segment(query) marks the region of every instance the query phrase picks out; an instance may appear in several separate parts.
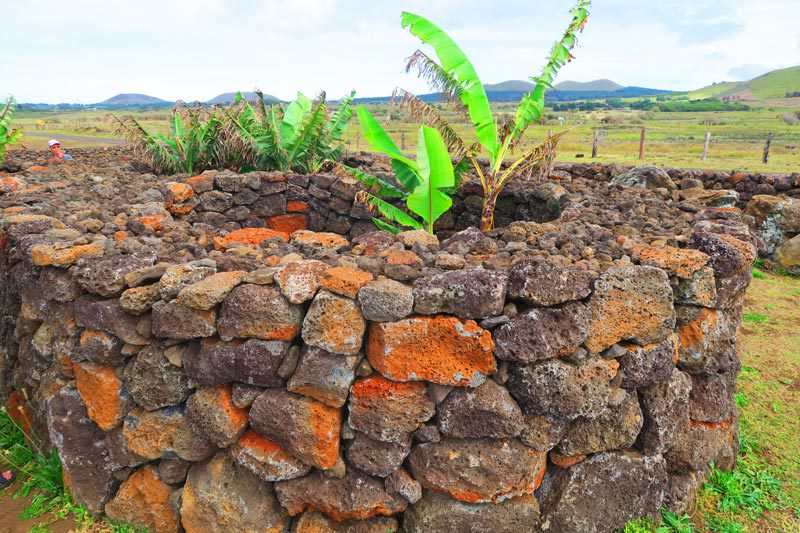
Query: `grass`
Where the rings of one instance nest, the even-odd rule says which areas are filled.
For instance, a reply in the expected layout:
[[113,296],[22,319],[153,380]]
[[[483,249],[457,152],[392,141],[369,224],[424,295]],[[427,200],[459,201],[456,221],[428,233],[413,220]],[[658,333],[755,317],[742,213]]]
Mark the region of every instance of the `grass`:
[[753,311],[747,311],[743,313],[742,319],[744,323],[752,323],[761,324],[765,323],[769,321],[769,317],[767,315]]
[[63,483],[62,468],[55,448],[46,452],[41,449],[41,444],[33,434],[27,438],[23,430],[15,420],[11,418],[5,409],[0,409],[0,464],[11,468],[17,474],[18,484],[0,491],[0,497],[4,497],[14,486],[18,486],[11,496],[15,498],[22,498],[30,501],[17,517],[3,517],[10,520],[15,518],[21,521],[39,519],[28,533],[47,533],[49,525],[61,520],[71,520],[79,527],[70,531],[98,533],[145,533],[128,524],[119,523],[93,517],[84,506],[74,503]]
[[[544,112],[548,118],[544,124],[531,126],[521,149],[543,138],[549,130],[556,132],[569,128],[569,132],[559,143],[558,159],[563,162],[594,162],[633,165],[648,163],[666,166],[707,169],[795,173],[800,155],[800,126],[787,125],[779,117],[789,109],[762,107],[744,111],[702,112],[660,112],[622,109],[616,110]],[[115,137],[113,124],[107,111],[87,110],[42,111],[20,110],[14,125],[28,131],[35,131],[38,121],[44,121],[42,132],[102,137]],[[388,103],[369,104],[370,111],[384,123],[389,134],[399,146],[404,136],[405,153],[413,153],[416,149],[418,124],[404,119],[398,114],[394,115],[397,119],[387,123]],[[167,134],[169,109],[150,110],[123,110],[116,114],[131,113],[148,129]],[[355,119],[345,135],[348,151],[367,150],[368,144],[358,133],[358,126]],[[456,131],[470,139],[470,129],[464,118],[443,107],[440,111],[453,125]],[[770,131],[774,135],[768,164],[762,164],[761,159],[765,138]],[[45,148],[47,139],[27,136],[22,141],[28,148]],[[514,113],[515,104],[498,103],[492,105],[497,116]],[[644,161],[638,159],[639,139],[643,126],[648,131]],[[713,134],[708,159],[701,162],[704,135],[707,131]],[[597,159],[590,159],[594,130],[602,131]],[[65,142],[65,148],[98,144],[90,141]],[[576,154],[583,154],[585,158],[576,158]]]

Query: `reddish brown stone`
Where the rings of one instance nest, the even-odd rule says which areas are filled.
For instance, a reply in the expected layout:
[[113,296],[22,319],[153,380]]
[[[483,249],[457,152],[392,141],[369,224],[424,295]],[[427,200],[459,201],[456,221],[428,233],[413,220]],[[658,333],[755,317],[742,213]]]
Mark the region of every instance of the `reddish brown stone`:
[[180,518],[170,504],[169,499],[173,489],[159,479],[156,468],[151,465],[145,465],[134,472],[123,482],[114,498],[105,507],[105,513],[112,518],[155,533],[177,533],[180,529]]
[[304,260],[290,263],[274,275],[274,279],[288,300],[294,304],[300,304],[314,297],[319,289],[321,280],[325,272],[331,268],[328,264],[315,260]]
[[252,429],[245,432],[238,441],[231,449],[231,454],[236,462],[248,469],[265,481],[274,481],[287,480],[306,475],[310,472],[311,468],[295,458],[276,442],[266,438]]
[[286,209],[287,213],[307,213],[309,210],[309,206],[307,202],[295,200],[291,200],[287,202]]
[[132,402],[129,396],[122,388],[122,382],[117,376],[114,367],[86,362],[74,364],[76,386],[87,408],[88,415],[103,431],[109,431],[120,423],[132,406]]
[[269,389],[259,396],[253,403],[250,410],[251,424],[254,429],[269,439],[277,442],[291,454],[305,463],[321,469],[331,469],[339,458],[339,437],[341,425],[341,411],[306,397],[280,389]]
[[302,328],[302,337],[305,343],[333,353],[344,355],[355,355],[361,349],[366,323],[357,304],[353,300],[336,295],[326,291],[321,291],[314,299],[305,317]]
[[445,385],[466,386],[477,386],[496,370],[496,363],[492,354],[494,346],[490,333],[479,327],[474,321],[445,316],[430,317],[414,317],[391,323],[371,323],[367,351],[368,359],[372,366],[388,378],[399,381],[429,381]]
[[246,229],[236,230],[231,232],[224,237],[215,237],[214,242],[215,248],[222,250],[226,250],[235,244],[242,244],[250,246],[258,246],[261,241],[269,239],[278,238],[288,242],[288,236],[286,233],[265,228],[244,228]]
[[335,267],[326,271],[322,277],[321,282],[321,286],[335,293],[351,298],[356,298],[360,289],[373,280],[373,274],[357,269],[345,267]]
[[186,415],[197,431],[221,448],[227,447],[235,442],[244,431],[249,421],[247,410],[235,406],[232,401],[232,387],[230,383],[221,386],[199,389],[186,401]]
[[349,424],[352,428],[362,432],[374,439],[389,442],[401,443],[424,422],[430,419],[435,411],[435,407],[425,394],[426,386],[421,383],[404,383],[391,381],[378,374],[356,381],[351,389],[349,404]]
[[284,234],[289,235],[299,230],[306,230],[308,227],[308,221],[306,216],[302,214],[286,214],[268,217],[266,220],[266,224],[267,228],[271,229]]

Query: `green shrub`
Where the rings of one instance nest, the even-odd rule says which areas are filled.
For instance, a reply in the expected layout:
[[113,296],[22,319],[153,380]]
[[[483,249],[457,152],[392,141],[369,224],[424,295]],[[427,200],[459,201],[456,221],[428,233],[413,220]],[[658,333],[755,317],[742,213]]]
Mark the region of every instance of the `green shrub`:
[[298,91],[297,98],[284,109],[280,104],[266,105],[263,94],[259,91],[255,108],[238,93],[234,103],[226,112],[225,158],[230,166],[237,166],[246,169],[317,172],[326,161],[338,161],[344,153],[343,134],[352,116],[351,105],[356,92],[352,90],[349,95],[342,99],[336,111],[330,117],[326,105],[326,94],[321,92],[315,103]]

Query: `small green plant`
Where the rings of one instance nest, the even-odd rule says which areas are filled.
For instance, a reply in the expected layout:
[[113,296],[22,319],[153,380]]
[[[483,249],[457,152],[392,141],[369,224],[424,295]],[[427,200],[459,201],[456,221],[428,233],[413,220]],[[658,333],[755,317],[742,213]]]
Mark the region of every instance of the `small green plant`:
[[752,311],[748,311],[743,314],[742,319],[744,322],[751,323],[761,324],[765,323],[769,321],[769,316],[756,312]]
[[17,129],[12,129],[11,126],[15,114],[16,102],[13,97],[9,97],[6,101],[0,114],[0,166],[4,163],[8,147],[19,143],[22,135],[22,131]]
[[749,404],[749,400],[745,394],[743,393],[736,393],[734,396],[735,402],[738,408],[744,407]]
[[220,144],[220,134],[223,122],[219,114],[213,109],[205,109],[198,105],[191,109],[180,102],[173,111],[171,135],[164,135],[148,131],[132,116],[114,117],[117,123],[119,132],[133,143],[135,152],[157,172],[167,174],[172,174],[180,172],[193,173],[214,167],[219,162]]
[[708,481],[705,485],[706,490],[714,494],[718,497],[717,509],[724,513],[732,513],[740,509],[746,512],[752,519],[756,519],[767,510],[776,509],[775,500],[782,499],[781,483],[764,467],[749,461],[740,460],[735,469],[731,472],[722,471],[716,468],[712,468]]
[[32,496],[32,502],[24,508],[19,518],[23,520],[37,517],[60,506],[69,501],[69,496],[64,489],[61,465],[55,449],[47,452],[41,449],[41,444],[32,432],[27,443],[24,431],[16,421],[3,408],[0,412],[0,454],[4,462],[8,464],[15,470],[21,485],[14,494],[15,498]]
[[620,532],[621,533],[653,533],[656,529],[656,524],[652,518],[648,517],[638,519],[628,522]]
[[767,278],[766,274],[762,271],[755,267],[753,267],[752,270],[752,277],[756,279],[765,279]]
[[657,533],[694,533],[694,530],[691,525],[690,521],[690,517],[686,514],[679,516],[668,510],[662,508],[660,512],[662,519],[662,524],[657,528]]
[[338,161],[344,153],[343,135],[353,114],[351,105],[355,95],[355,90],[341,100],[337,109],[330,117],[326,108],[326,96],[323,91],[314,102],[298,91],[296,100],[290,103],[285,110],[278,103],[267,106],[263,94],[258,90],[255,108],[238,93],[235,102],[226,112],[226,159],[235,165],[245,169],[318,172],[326,161]]
[[[572,18],[562,38],[554,44],[549,57],[539,76],[531,77],[535,87],[521,99],[513,119],[496,120],[493,116],[485,89],[472,64],[456,43],[440,28],[430,21],[416,14],[404,12],[401,18],[402,26],[436,51],[438,62],[419,49],[409,59],[406,70],[414,69],[450,102],[456,104],[469,116],[477,140],[476,144],[468,145],[442,115],[432,106],[413,94],[401,89],[396,90],[394,99],[413,117],[438,130],[454,157],[468,162],[481,182],[484,200],[480,225],[482,230],[487,231],[493,228],[496,202],[501,192],[511,181],[522,176],[545,175],[552,167],[555,156],[555,148],[561,134],[552,135],[532,148],[523,150],[522,155],[512,157],[509,165],[503,165],[521,143],[528,127],[542,118],[545,104],[545,92],[550,89],[559,70],[573,58],[571,52],[577,41],[577,33],[582,31],[589,14],[590,0],[578,0],[571,11]],[[489,156],[489,165],[486,172],[478,160],[478,154],[481,146]]]
[[733,520],[729,520],[718,518],[711,518],[705,521],[705,524],[708,529],[714,533],[746,533],[743,525]]
[[[397,185],[356,169],[342,165],[359,181],[372,188],[374,193],[363,191],[359,199],[378,209],[386,220],[372,218],[377,227],[395,233],[402,231],[394,224],[413,229],[423,228],[429,233],[433,233],[434,224],[452,205],[452,199],[448,194],[456,185],[456,175],[448,150],[442,137],[436,129],[426,126],[420,126],[416,162],[404,156],[379,123],[362,104],[357,111],[363,134],[373,149],[389,156],[397,176]],[[387,199],[403,200],[410,212],[418,216],[421,222],[391,203]]]

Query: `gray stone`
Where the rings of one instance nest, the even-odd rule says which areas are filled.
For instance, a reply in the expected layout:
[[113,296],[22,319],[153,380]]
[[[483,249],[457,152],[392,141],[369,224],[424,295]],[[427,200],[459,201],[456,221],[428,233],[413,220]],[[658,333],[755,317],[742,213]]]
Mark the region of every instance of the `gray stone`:
[[355,370],[359,362],[360,357],[356,355],[346,356],[334,354],[312,346],[304,345],[301,349],[299,362],[294,373],[286,385],[289,391],[305,395],[315,399],[332,407],[342,407],[346,402],[350,387],[355,379]]
[[540,306],[552,306],[569,301],[580,300],[588,296],[591,291],[592,284],[597,275],[592,272],[574,267],[563,267],[551,259],[538,257],[523,260],[514,265],[509,272],[509,279],[508,292],[511,298],[522,300],[531,305]]
[[622,387],[632,389],[648,386],[652,384],[668,380],[672,374],[678,354],[678,340],[676,336],[672,336],[661,343],[646,346],[624,345],[625,351],[619,359],[619,373]]
[[463,318],[485,318],[501,314],[504,306],[508,276],[502,272],[480,269],[473,270],[455,270],[416,280],[413,291],[415,302],[414,308],[417,313],[424,314],[450,313]]
[[450,437],[489,438],[497,438],[516,437],[522,431],[524,424],[522,412],[507,390],[492,380],[488,380],[476,388],[456,389],[451,392],[438,407],[438,425],[443,434]]
[[358,299],[363,315],[366,320],[378,322],[389,322],[402,319],[413,313],[414,299],[412,288],[391,279],[379,279],[370,282],[359,290]]
[[611,532],[623,527],[627,521],[650,515],[655,516],[662,504],[662,495],[666,485],[666,464],[661,456],[644,456],[634,452],[609,452],[596,455],[569,468],[556,470],[550,488],[540,499],[542,518],[539,526],[542,530],[590,533]]
[[593,418],[580,417],[573,420],[556,449],[558,453],[567,456],[596,453],[612,450],[622,450],[632,447],[636,440],[643,423],[643,419],[636,393],[632,392],[626,395],[624,400],[618,405],[609,407],[597,416]]
[[274,387],[281,386],[283,381],[278,374],[278,370],[284,357],[289,349],[289,343],[285,341],[264,341],[256,339],[225,341],[213,339],[204,339],[191,343],[182,360],[186,374],[194,380],[205,385],[219,385],[235,381],[263,387]]
[[513,318],[510,322],[500,327],[494,336],[496,344],[495,355],[500,359],[514,361],[528,362],[571,355],[586,340],[590,324],[589,312],[586,306],[578,302],[569,302],[559,307],[542,309],[534,308]]
[[119,482],[113,475],[112,464],[108,459],[108,450],[105,439],[105,435],[89,417],[77,389],[71,385],[60,389],[46,401],[46,416],[50,439],[56,446],[63,470],[69,476],[71,493],[77,502],[83,504],[93,513],[102,513],[105,504],[113,495]]
[[190,470],[182,493],[180,514],[182,523],[187,532],[225,533],[235,531],[284,531],[288,529],[291,520],[286,512],[279,504],[270,485],[264,482],[246,469],[238,468],[229,455],[221,452],[205,463],[194,465]]
[[124,342],[136,345],[146,345],[150,342],[138,333],[136,329],[139,318],[126,313],[120,308],[116,299],[100,299],[93,296],[87,295],[79,298],[74,302],[73,309],[75,321],[77,325],[88,329],[104,331],[115,335]]
[[183,402],[189,396],[190,390],[187,377],[181,369],[171,364],[164,354],[162,350],[154,346],[147,346],[141,350],[125,368],[124,381],[126,388],[137,404],[150,411],[164,407],[177,405]]
[[616,376],[618,364],[615,360],[606,360],[594,359],[577,366],[553,359],[512,369],[506,386],[525,413],[542,413],[552,416],[573,419],[579,416],[590,417],[599,415],[606,408],[611,392],[611,380]]
[[372,439],[362,433],[357,432],[354,439],[350,440],[346,447],[346,455],[349,463],[359,469],[368,474],[380,477],[386,477],[399,468],[411,450],[411,439],[410,435],[404,443],[390,443]]
[[234,288],[222,304],[217,325],[220,336],[224,341],[237,337],[248,337],[266,340],[293,340],[300,332],[300,328],[303,318],[303,308],[299,305],[291,304],[281,293],[277,286],[265,285],[243,284]]
[[404,513],[404,531],[408,533],[443,533],[447,532],[470,533],[517,533],[533,531],[539,516],[539,507],[535,498],[530,495],[511,498],[498,503],[467,503],[454,500],[444,495],[428,492],[425,496]]
[[215,309],[205,310],[195,309],[181,305],[174,300],[168,302],[162,300],[153,304],[151,317],[153,336],[158,337],[185,340],[213,336],[216,332],[216,321],[217,315]]
[[155,260],[155,255],[133,255],[107,256],[81,259],[76,264],[73,270],[77,282],[85,291],[109,298],[120,296],[125,287],[125,275],[138,269],[152,265]]

